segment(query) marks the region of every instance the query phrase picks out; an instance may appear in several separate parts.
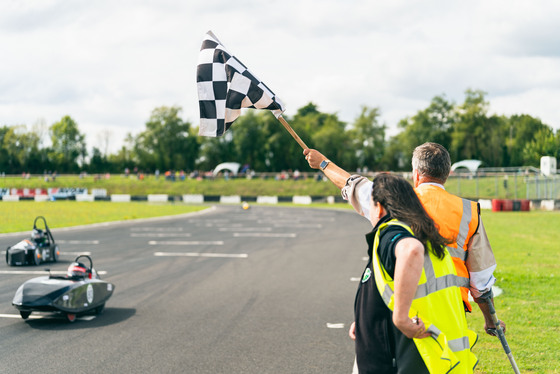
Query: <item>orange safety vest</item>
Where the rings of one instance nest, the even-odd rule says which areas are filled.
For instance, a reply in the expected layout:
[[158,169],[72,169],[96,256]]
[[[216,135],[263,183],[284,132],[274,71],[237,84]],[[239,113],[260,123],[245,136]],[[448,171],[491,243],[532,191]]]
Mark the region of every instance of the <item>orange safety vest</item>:
[[458,197],[449,193],[440,187],[428,184],[420,184],[415,190],[424,208],[437,225],[439,233],[445,238],[453,240],[447,247],[455,266],[458,276],[462,278],[461,291],[462,298],[465,305],[465,310],[469,312],[473,310],[469,302],[468,297],[470,282],[470,278],[466,266],[467,250],[467,246],[471,238],[477,230],[479,225],[479,206],[477,202],[472,201]]

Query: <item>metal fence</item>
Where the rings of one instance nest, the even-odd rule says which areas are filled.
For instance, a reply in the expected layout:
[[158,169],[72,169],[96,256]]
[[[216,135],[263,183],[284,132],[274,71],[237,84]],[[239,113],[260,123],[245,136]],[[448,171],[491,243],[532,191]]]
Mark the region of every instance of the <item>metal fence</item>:
[[480,171],[473,174],[469,173],[456,173],[450,176],[446,184],[446,189],[450,192],[464,197],[473,198],[481,198],[490,199],[494,198],[507,199],[526,199],[533,200],[544,199],[555,200],[560,199],[560,175],[556,174],[546,176],[536,172],[531,171],[515,172]]

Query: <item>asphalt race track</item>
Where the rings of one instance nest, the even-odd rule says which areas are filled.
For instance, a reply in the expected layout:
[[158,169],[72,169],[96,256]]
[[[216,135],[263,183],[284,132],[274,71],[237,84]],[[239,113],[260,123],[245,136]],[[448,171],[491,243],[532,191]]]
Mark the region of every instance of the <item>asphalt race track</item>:
[[[9,267],[4,261],[4,248],[28,237],[30,233],[0,236],[0,373],[315,373],[351,373],[354,358],[353,343],[348,336],[348,328],[353,319],[354,295],[365,263],[366,249],[363,235],[371,229],[368,221],[349,210],[253,206],[246,211],[237,205],[220,205],[199,213],[172,218],[145,220],[66,230],[51,230],[62,252],[59,262],[39,266]],[[32,273],[48,268],[52,271],[64,271],[79,253],[89,253],[102,278],[115,284],[115,290],[102,315],[82,317],[70,324],[63,316],[33,313],[25,322],[11,304],[16,288],[26,280],[41,275]],[[50,223],[55,217],[45,217]]]

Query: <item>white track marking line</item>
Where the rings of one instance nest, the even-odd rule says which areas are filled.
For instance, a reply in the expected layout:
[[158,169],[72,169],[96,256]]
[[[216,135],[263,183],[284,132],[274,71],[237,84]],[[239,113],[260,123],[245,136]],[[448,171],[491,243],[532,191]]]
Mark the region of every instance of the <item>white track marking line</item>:
[[130,237],[158,237],[156,238],[165,237],[191,237],[192,233],[153,233],[145,232],[147,233],[132,233],[131,232]]
[[283,227],[290,228],[296,227],[297,228],[321,228],[324,226],[321,224],[310,224],[290,223],[274,223],[274,226],[277,228]]
[[129,229],[131,230],[129,231],[145,231],[164,232],[170,232],[183,231],[183,228],[179,227],[134,227]]
[[224,245],[224,241],[149,241],[148,244],[151,245],[175,245],[179,246],[184,245]]
[[98,244],[100,243],[99,240],[57,240],[56,243],[65,244]]
[[63,251],[65,252],[61,252],[60,255],[76,255],[74,256],[85,255],[90,256],[91,254],[92,253],[88,251],[78,252],[69,252]]
[[351,277],[350,280],[352,282],[359,282],[361,279],[362,278],[356,277]]
[[[49,315],[43,314],[32,314],[27,318],[30,319],[67,319],[64,317],[59,315],[53,314]],[[7,318],[22,319],[21,315],[17,314],[0,314],[0,318]],[[89,316],[85,315],[87,316],[79,316],[75,319],[79,320],[83,320],[90,321],[96,318],[96,316]]]
[[345,327],[345,324],[343,323],[326,323],[327,328],[334,329],[341,329]]
[[270,227],[223,227],[219,228],[219,231],[265,231],[267,232],[272,230],[272,228]]
[[[21,315],[17,314],[0,314],[0,318],[7,318],[22,319]],[[31,315],[27,318],[32,319],[41,319],[46,317],[43,315]]]
[[237,232],[232,234],[235,237],[284,237],[295,238],[297,235],[294,233],[239,233]]
[[153,256],[166,257],[200,257],[223,258],[247,258],[249,254],[233,254],[211,253],[183,253],[163,252],[155,252]]
[[[36,271],[28,270],[0,270],[0,274],[11,275],[48,275],[49,273],[48,271],[40,270],[34,270]],[[51,276],[52,275],[63,275],[67,274],[67,271],[50,271]],[[95,271],[100,275],[105,275],[108,273],[105,271]]]

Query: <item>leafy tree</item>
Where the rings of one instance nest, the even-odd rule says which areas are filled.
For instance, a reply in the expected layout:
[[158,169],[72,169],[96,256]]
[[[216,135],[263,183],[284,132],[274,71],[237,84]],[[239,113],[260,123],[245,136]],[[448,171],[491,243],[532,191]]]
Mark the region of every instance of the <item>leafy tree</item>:
[[[309,147],[318,149],[328,157],[331,157],[338,162],[350,168],[356,168],[356,159],[352,143],[346,130],[346,123],[340,120],[336,114],[332,114],[320,112],[315,104],[310,103],[299,109],[291,122],[292,126],[296,132],[305,143]],[[289,153],[286,156],[286,161],[292,166],[284,167],[288,169],[298,168],[300,170],[309,170],[309,166],[302,156],[302,148],[290,137],[290,142],[287,149]]]
[[179,116],[181,109],[180,107],[164,107],[154,109],[146,125],[146,130],[141,133],[136,137],[134,149],[141,168],[152,170],[158,169],[163,170],[193,170],[197,159],[199,143],[190,133],[190,123],[183,121]]
[[96,146],[92,150],[92,155],[90,160],[88,169],[90,173],[103,173],[111,171],[110,163],[106,155],[104,155]]
[[[506,137],[505,142],[507,149],[507,166],[517,166],[530,165],[525,162],[534,162],[534,156],[525,155],[525,150],[529,143],[535,139],[535,135],[541,131],[545,131],[549,127],[542,123],[540,119],[532,117],[528,115],[523,114],[521,115],[514,115],[508,118],[503,118],[504,122]],[[535,150],[534,145],[530,147],[534,150],[528,151],[529,154]]]
[[403,130],[389,140],[384,157],[384,163],[389,169],[400,170],[410,170],[411,166],[412,153],[415,147],[426,142],[435,142],[440,144],[449,149],[451,144],[451,130],[457,120],[457,117],[454,104],[446,100],[444,96],[435,96],[431,101],[427,109],[418,111],[414,116],[405,118],[399,122],[398,127]]
[[40,137],[36,132],[32,131],[28,132],[25,125],[17,125],[19,126],[5,127],[0,131],[0,137],[2,145],[3,164],[5,165],[4,171],[11,173],[18,173],[23,172],[38,173],[43,171],[44,167],[48,165],[48,161],[45,152],[40,149]]
[[557,157],[560,149],[560,136],[555,136],[552,129],[548,127],[545,127],[538,130],[531,141],[528,142],[523,150],[523,155],[524,165],[540,167],[540,158],[543,156],[552,156]]
[[379,170],[381,165],[381,160],[385,151],[385,134],[386,126],[379,124],[380,108],[370,108],[363,106],[360,114],[354,122],[352,128],[348,131],[348,136],[352,143],[352,147],[356,152],[357,162],[357,166],[362,168],[367,166],[370,169],[375,169]]
[[200,148],[200,156],[197,162],[197,167],[203,170],[213,170],[219,163],[234,161],[238,159],[234,151],[234,146],[232,138],[235,130],[232,126],[222,137],[213,137],[203,138]]
[[125,136],[124,145],[120,148],[116,154],[109,155],[107,158],[110,166],[110,172],[114,172],[119,173],[124,172],[124,168],[132,169],[139,162],[135,158],[135,154],[133,150],[135,142],[133,135],[129,133]]
[[501,164],[503,160],[501,157],[504,152],[503,142],[499,143],[503,137],[503,129],[500,125],[500,121],[496,118],[489,118],[487,115],[489,104],[484,98],[485,92],[478,90],[472,90],[468,89],[465,94],[465,100],[463,104],[457,108],[457,120],[453,126],[450,150],[452,161],[458,161],[466,159],[478,159],[490,166],[497,166]]
[[248,164],[252,170],[256,170],[263,171],[267,170],[267,136],[268,130],[267,125],[267,121],[271,119],[277,121],[271,114],[264,111],[249,111],[236,121],[235,127],[233,130],[235,135],[233,139],[234,153],[236,157],[236,161],[243,165]]
[[58,168],[60,172],[75,172],[79,171],[78,159],[81,155],[83,161],[86,155],[86,150],[85,135],[79,132],[78,125],[69,115],[63,117],[60,121],[53,124],[49,129],[52,145],[52,147],[49,152],[49,156],[54,166]]

